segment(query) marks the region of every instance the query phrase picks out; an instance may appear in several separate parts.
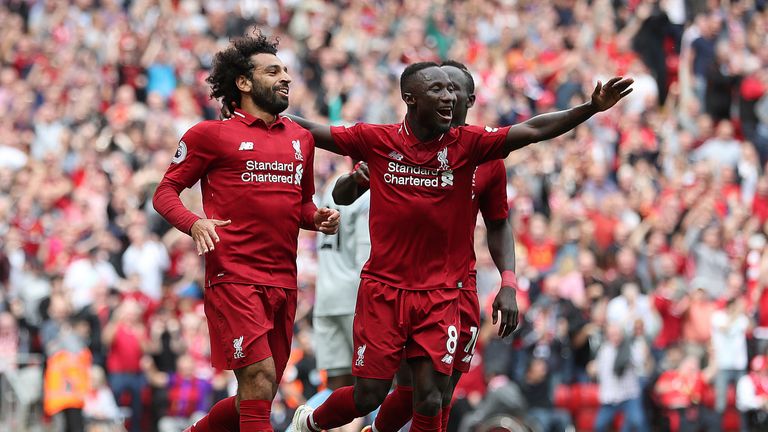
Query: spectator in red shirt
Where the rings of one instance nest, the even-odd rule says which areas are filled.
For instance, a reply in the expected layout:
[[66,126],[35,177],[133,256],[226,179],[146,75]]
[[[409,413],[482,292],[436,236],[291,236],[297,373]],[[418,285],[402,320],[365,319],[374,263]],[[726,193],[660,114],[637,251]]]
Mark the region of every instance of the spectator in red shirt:
[[720,418],[708,408],[702,405],[702,400],[707,389],[707,383],[711,376],[702,372],[699,365],[701,361],[695,356],[686,356],[677,368],[666,371],[660,376],[655,385],[654,392],[661,406],[670,412],[676,414],[670,421],[679,424],[679,431],[693,431],[705,426],[707,430],[719,430]]
[[102,338],[107,350],[107,370],[109,374],[109,383],[119,404],[122,396],[126,392],[130,393],[131,413],[131,432],[137,432],[141,431],[142,409],[141,392],[145,382],[140,363],[148,341],[146,328],[142,321],[142,310],[139,304],[133,300],[127,300],[115,311],[113,317],[103,330]]

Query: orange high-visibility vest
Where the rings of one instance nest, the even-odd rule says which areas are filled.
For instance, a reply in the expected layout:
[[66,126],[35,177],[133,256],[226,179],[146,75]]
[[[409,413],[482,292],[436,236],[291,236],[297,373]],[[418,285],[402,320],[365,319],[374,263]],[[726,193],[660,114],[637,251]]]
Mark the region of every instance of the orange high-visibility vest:
[[90,389],[90,371],[92,364],[92,355],[88,349],[84,349],[78,353],[63,350],[48,358],[44,380],[44,390],[43,395],[44,411],[46,415],[51,416],[65,409],[72,408],[82,408],[87,394]]

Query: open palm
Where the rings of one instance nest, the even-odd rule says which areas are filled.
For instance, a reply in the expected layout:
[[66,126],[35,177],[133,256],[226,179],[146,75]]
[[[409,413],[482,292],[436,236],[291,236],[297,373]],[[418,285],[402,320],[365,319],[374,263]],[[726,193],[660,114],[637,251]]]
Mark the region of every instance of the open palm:
[[599,80],[596,86],[591,97],[592,104],[599,111],[604,111],[610,108],[627,95],[632,92],[631,84],[635,81],[631,78],[614,77],[609,80],[603,85]]

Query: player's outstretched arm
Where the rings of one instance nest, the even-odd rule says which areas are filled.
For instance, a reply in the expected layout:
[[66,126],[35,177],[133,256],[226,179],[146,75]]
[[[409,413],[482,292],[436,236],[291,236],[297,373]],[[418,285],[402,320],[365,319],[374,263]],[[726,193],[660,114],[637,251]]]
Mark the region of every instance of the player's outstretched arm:
[[515,125],[509,129],[506,139],[506,151],[511,152],[526,146],[530,144],[554,138],[574,128],[585,121],[598,112],[604,111],[612,107],[620,100],[633,91],[630,87],[633,82],[632,78],[613,77],[603,85],[599,80],[592,94],[590,101],[578,106],[565,110],[538,115],[525,122]]
[[316,147],[341,155],[346,155],[336,144],[331,133],[330,125],[325,125],[313,122],[299,116],[288,114],[287,117],[298,124],[302,127],[310,131],[314,138]]
[[366,191],[369,189],[369,175],[367,163],[361,161],[356,163],[351,173],[340,176],[335,183],[332,195],[334,202],[338,205],[350,205]]
[[515,259],[514,238],[511,225],[507,219],[486,222],[487,234],[487,241],[489,252],[495,264],[502,276],[502,283],[493,303],[492,321],[494,325],[500,320],[498,335],[504,339],[516,330],[519,320],[519,312],[516,297],[517,283],[514,275],[515,265]]

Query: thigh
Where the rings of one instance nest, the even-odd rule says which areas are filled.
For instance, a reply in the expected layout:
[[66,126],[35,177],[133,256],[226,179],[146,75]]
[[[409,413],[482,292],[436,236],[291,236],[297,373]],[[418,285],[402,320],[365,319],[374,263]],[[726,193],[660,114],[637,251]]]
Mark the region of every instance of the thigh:
[[439,290],[411,291],[406,292],[408,316],[408,321],[410,332],[406,352],[407,358],[427,357],[431,360],[434,370],[444,375],[451,375],[455,358],[458,353],[459,324],[458,303],[459,289],[440,289]]
[[316,352],[315,351],[317,368],[322,370],[343,369],[351,370],[352,360],[352,331],[351,324],[354,318],[354,315],[343,315],[341,316],[328,316],[314,317],[313,321]]
[[458,349],[454,365],[454,369],[466,374],[470,367],[472,358],[474,354],[478,336],[480,319],[480,309],[478,296],[476,290],[466,289],[461,289],[459,293],[459,319],[460,325],[458,343]]
[[599,432],[606,430],[615,417],[618,405],[601,405],[598,412],[595,422],[595,430]]
[[432,360],[424,357],[408,358],[408,363],[410,367],[413,383],[414,392],[413,396],[414,402],[426,400],[427,396],[436,391],[443,394],[448,386],[451,377],[435,370]]
[[268,340],[265,336],[274,328],[274,313],[268,291],[273,290],[284,291],[280,288],[241,284],[221,283],[205,289],[204,307],[209,329],[211,346],[211,361],[214,368],[233,370],[258,362],[272,356]]
[[297,290],[277,288],[267,288],[266,292],[269,297],[270,302],[273,312],[273,327],[267,334],[268,350],[273,357],[276,377],[276,383],[280,383],[290,356],[297,300]]
[[353,328],[353,336],[354,348],[352,368],[353,375],[357,377],[379,380],[392,380],[400,364],[406,339],[406,333],[399,319],[400,309],[403,304],[402,291],[381,283],[367,279],[362,279],[358,293]]

